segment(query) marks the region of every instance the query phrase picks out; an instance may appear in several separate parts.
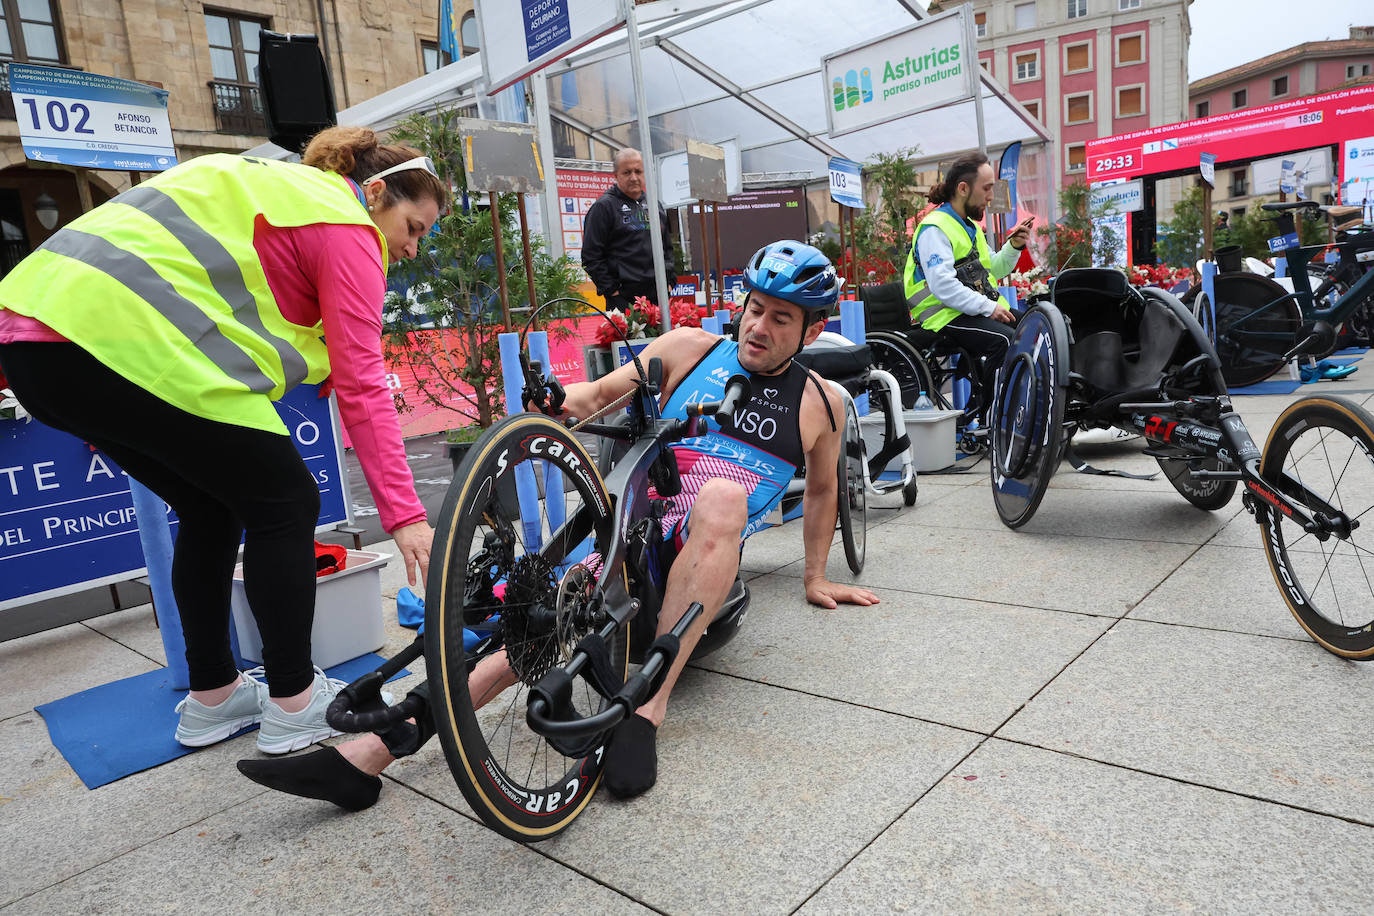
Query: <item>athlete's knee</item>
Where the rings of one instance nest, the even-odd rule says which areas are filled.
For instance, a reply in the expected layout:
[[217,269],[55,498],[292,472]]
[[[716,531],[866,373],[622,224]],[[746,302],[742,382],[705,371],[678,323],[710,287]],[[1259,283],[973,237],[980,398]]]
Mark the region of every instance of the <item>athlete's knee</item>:
[[738,538],[748,519],[747,492],[743,486],[737,482],[715,477],[703,486],[693,503],[691,519],[692,536],[713,536]]

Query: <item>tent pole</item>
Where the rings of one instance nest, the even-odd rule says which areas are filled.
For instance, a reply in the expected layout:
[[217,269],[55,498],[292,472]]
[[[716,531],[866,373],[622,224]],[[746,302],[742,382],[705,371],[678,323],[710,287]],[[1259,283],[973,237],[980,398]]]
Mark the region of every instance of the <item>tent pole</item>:
[[969,68],[969,90],[974,102],[979,152],[987,156],[987,146],[982,96],[982,69],[978,62],[975,26],[970,7],[963,7],[959,14],[963,21],[964,33],[964,50],[963,61]]
[[645,196],[648,215],[657,294],[663,331],[668,331],[671,325],[661,222],[658,217],[659,199],[657,165],[653,151],[653,145],[643,78],[643,67],[636,10],[633,0],[620,0],[626,21],[631,69],[642,157],[645,168]]
[[530,77],[535,119],[539,136],[544,137],[544,142],[537,144],[544,181],[543,197],[541,204],[542,229],[548,252],[554,259],[564,254],[564,249],[556,174],[556,168],[552,137],[552,121],[550,111],[547,78],[543,72],[537,72]]
[[707,202],[701,199],[698,203],[699,213],[699,223],[701,231],[700,247],[703,272],[703,279],[704,299],[708,312],[713,312],[711,298],[711,265],[709,243],[709,236],[707,231],[706,210]]

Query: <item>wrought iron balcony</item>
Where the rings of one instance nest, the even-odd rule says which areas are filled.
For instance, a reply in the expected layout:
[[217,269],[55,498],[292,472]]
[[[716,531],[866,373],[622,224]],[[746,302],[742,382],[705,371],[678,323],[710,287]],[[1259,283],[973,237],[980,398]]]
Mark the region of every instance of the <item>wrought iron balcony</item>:
[[229,81],[211,80],[208,84],[212,92],[217,132],[262,136],[267,135],[267,126],[260,91],[257,85]]

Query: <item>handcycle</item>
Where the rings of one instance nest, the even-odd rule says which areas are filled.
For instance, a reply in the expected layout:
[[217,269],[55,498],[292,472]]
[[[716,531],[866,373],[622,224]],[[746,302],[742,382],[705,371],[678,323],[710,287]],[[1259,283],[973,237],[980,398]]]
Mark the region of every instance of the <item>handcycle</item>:
[[1280,595],[1301,626],[1325,649],[1350,659],[1374,658],[1374,546],[1364,524],[1374,519],[1374,417],[1356,403],[1338,397],[1316,396],[1295,401],[1278,418],[1261,452],[1230,402],[1216,350],[1188,308],[1162,289],[1133,289],[1118,270],[1070,269],[1057,277],[1048,297],[1034,302],[1020,322],[1005,361],[997,374],[990,417],[991,478],[996,509],[1005,525],[1016,529],[1031,520],[1058,465],[1065,444],[1074,429],[1112,427],[1141,435],[1173,486],[1192,504],[1207,511],[1227,506],[1239,485],[1244,487],[1243,503],[1260,527],[1261,540]]
[[[592,417],[559,423],[541,413],[515,413],[485,431],[458,468],[439,515],[426,592],[425,635],[379,668],[342,689],[327,714],[331,725],[346,732],[379,731],[418,712],[412,697],[385,708],[378,693],[385,679],[424,654],[431,714],[450,770],[468,804],[490,829],[522,843],[550,838],[563,830],[582,812],[600,785],[607,740],[613,727],[654,695],[680,650],[679,640],[705,610],[694,602],[670,632],[654,639],[671,554],[660,523],[682,486],[669,445],[697,433],[705,418],[732,410],[748,398],[749,380],[740,374],[728,380],[721,401],[690,404],[688,420],[666,419],[659,414],[660,363],[650,359],[647,371],[635,357],[639,378],[633,390]],[[738,632],[749,606],[749,588],[738,577],[692,653],[694,658],[716,651]],[[575,433],[590,433],[627,447],[605,479]],[[536,364],[526,364],[527,392],[561,401],[561,387]],[[625,406],[629,410],[624,423],[605,423],[601,418]]]
[[[1291,293],[1274,279],[1243,271],[1225,272],[1214,278],[1214,302],[1199,290],[1189,296],[1196,316],[1215,343],[1225,382],[1233,388],[1254,384],[1270,376],[1296,356],[1325,357],[1334,349],[1343,322],[1363,314],[1374,298],[1374,275],[1360,259],[1361,253],[1374,251],[1374,231],[1343,232],[1333,244],[1298,246],[1294,211],[1323,208],[1311,201],[1262,204],[1263,209],[1273,211],[1279,237],[1270,241],[1286,259],[1293,288]],[[1338,262],[1312,270],[1308,265],[1315,256],[1332,248],[1339,252]]]

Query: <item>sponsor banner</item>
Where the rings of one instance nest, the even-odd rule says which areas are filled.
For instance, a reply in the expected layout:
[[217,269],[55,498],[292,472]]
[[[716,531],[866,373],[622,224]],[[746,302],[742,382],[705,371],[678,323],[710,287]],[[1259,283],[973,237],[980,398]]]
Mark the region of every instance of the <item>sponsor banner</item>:
[[617,27],[624,21],[619,0],[477,0],[475,6],[482,36],[483,64],[491,94],[501,90]]
[[1091,204],[1094,209],[1104,204],[1112,207],[1114,213],[1121,214],[1139,211],[1143,208],[1143,182],[1140,178],[1134,180],[1093,188],[1091,192]]
[[1211,187],[1215,187],[1215,171],[1216,155],[1205,152],[1199,152],[1199,168],[1202,179]]
[[964,8],[960,8],[928,19],[912,27],[861,46],[830,55],[823,60],[823,82],[826,94],[825,102],[831,137],[840,135],[911,114],[971,98],[971,73],[978,65],[965,42]]
[[1010,226],[1018,222],[1019,211],[1017,193],[1017,180],[1019,169],[1019,160],[1022,146],[1021,141],[1015,141],[1005,149],[1000,160],[998,179],[1007,182],[1009,206],[1006,224]]
[[1087,152],[1089,185],[1109,179],[1189,171],[1197,166],[1199,152],[1204,148],[1220,162],[1241,161],[1335,143],[1370,134],[1369,125],[1374,118],[1374,84],[1339,91],[1088,141]]

